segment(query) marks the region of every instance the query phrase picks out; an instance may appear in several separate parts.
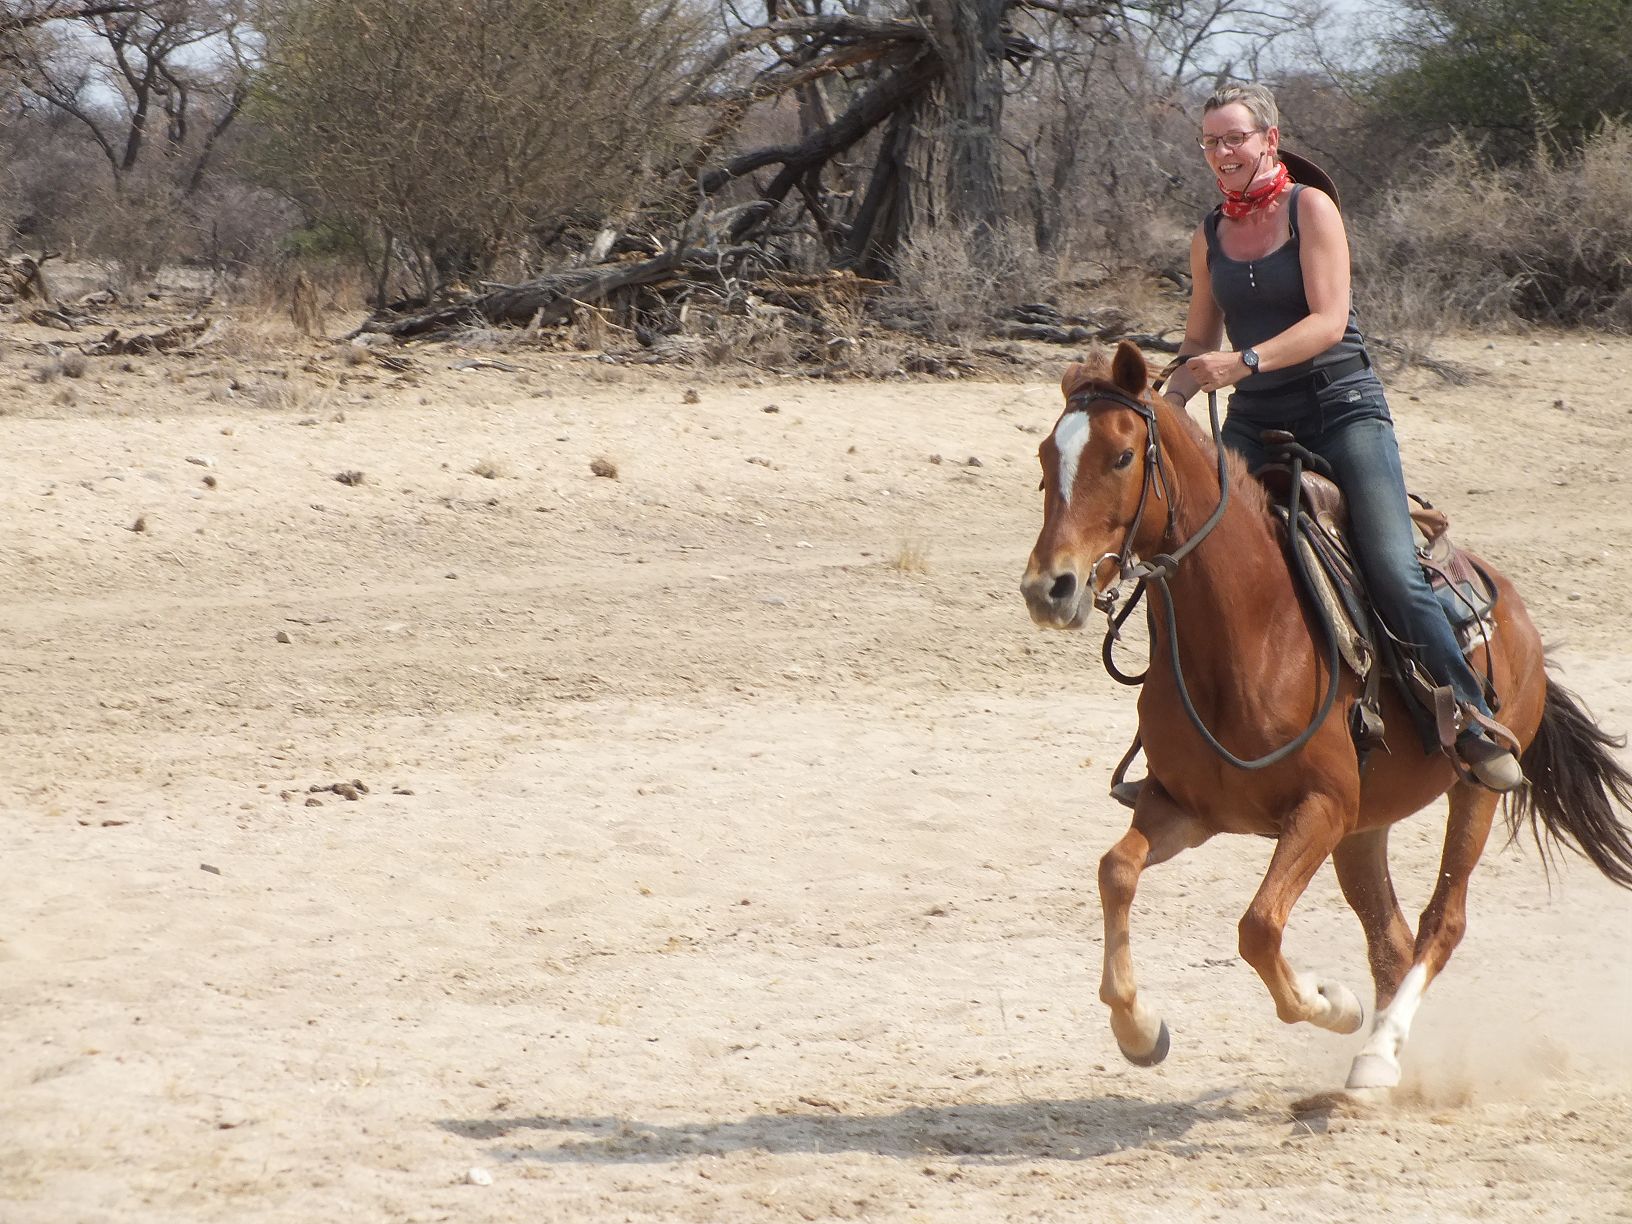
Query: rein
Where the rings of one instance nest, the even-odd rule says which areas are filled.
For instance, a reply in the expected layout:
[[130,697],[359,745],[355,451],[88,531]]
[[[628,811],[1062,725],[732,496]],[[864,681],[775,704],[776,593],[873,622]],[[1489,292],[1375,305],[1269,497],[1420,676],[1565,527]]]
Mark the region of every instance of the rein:
[[[1145,682],[1149,669],[1134,678],[1118,670],[1112,654],[1121,628],[1149,585],[1154,585],[1161,597],[1166,615],[1166,636],[1177,690],[1183,707],[1193,727],[1215,753],[1235,768],[1251,771],[1270,767],[1302,748],[1322,726],[1336,703],[1341,662],[1337,634],[1321,608],[1318,613],[1327,639],[1329,676],[1325,696],[1312,721],[1293,739],[1261,757],[1248,759],[1236,756],[1217,739],[1197,712],[1184,680],[1179,652],[1174,601],[1168,583],[1181,561],[1217,526],[1229,504],[1229,483],[1226,451],[1223,445],[1216,392],[1209,392],[1209,412],[1220,486],[1219,502],[1203,525],[1178,548],[1134,565],[1132,561],[1134,544],[1153,486],[1160,484],[1155,496],[1168,500],[1167,535],[1171,536],[1174,524],[1172,483],[1164,465],[1155,406],[1114,391],[1097,390],[1072,396],[1067,408],[1085,411],[1092,402],[1107,401],[1135,412],[1147,425],[1146,467],[1138,507],[1119,553],[1107,553],[1099,560],[1116,559],[1120,570],[1116,584],[1094,597],[1094,606],[1107,614],[1108,626],[1101,654],[1108,673],[1121,684],[1136,686]],[[1302,457],[1296,448],[1289,455],[1292,471],[1288,531],[1296,533],[1300,515]],[[1115,607],[1122,581],[1136,579],[1135,591],[1119,613]],[[1301,580],[1310,588],[1306,562],[1294,539],[1291,551]]]

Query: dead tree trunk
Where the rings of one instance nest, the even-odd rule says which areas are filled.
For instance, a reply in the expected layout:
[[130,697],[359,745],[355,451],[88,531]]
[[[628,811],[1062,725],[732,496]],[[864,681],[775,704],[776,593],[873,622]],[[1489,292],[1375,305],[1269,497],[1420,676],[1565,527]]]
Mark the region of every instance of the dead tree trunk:
[[883,138],[863,200],[836,264],[869,279],[889,279],[893,273],[893,264],[909,222],[913,201],[913,176],[909,155],[921,109],[917,101],[896,111]]
[[969,232],[978,249],[988,243],[1001,218],[1000,149],[1003,95],[1002,70],[1005,50],[1002,23],[1008,0],[927,0],[937,50],[943,66],[941,87],[945,108],[940,118],[946,161],[946,219]]

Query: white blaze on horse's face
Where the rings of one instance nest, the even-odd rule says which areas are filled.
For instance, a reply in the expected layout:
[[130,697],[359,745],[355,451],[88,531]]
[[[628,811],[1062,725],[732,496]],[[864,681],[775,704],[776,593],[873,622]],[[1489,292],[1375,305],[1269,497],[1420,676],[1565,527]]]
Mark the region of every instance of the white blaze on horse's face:
[[1090,439],[1091,431],[1089,413],[1080,410],[1067,412],[1060,418],[1053,436],[1059,459],[1058,478],[1058,488],[1064,504],[1069,506],[1080,461]]

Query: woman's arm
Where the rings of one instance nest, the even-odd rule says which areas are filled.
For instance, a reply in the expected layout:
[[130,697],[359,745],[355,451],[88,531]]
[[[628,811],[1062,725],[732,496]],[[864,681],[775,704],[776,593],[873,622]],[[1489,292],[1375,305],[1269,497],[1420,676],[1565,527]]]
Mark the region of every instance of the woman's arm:
[[[1307,188],[1298,195],[1301,269],[1310,313],[1283,332],[1254,347],[1258,355],[1260,372],[1282,369],[1302,363],[1329,349],[1342,338],[1347,324],[1350,304],[1350,260],[1343,219],[1332,199],[1317,189]],[[1234,353],[1209,352],[1187,363],[1200,390],[1219,390],[1245,379],[1250,372]]]
[[[1207,262],[1207,245],[1204,229],[1199,226],[1193,236],[1190,250],[1191,292],[1188,307],[1186,333],[1178,354],[1180,360],[1216,350],[1222,342],[1224,333],[1224,319],[1213,296]],[[1178,407],[1182,408],[1201,387],[1195,374],[1187,365],[1180,365],[1164,384],[1164,394]]]

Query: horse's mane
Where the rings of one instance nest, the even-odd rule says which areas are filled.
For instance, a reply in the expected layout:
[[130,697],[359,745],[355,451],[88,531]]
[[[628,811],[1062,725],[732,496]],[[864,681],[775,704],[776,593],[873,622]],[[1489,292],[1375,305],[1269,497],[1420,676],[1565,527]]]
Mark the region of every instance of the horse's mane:
[[[1226,448],[1225,458],[1232,499],[1267,519],[1270,513],[1268,494],[1262,483],[1250,475],[1245,462],[1237,453]],[[1181,422],[1181,426],[1216,471],[1217,450],[1209,431],[1205,429],[1185,410],[1173,409],[1170,415]]]

